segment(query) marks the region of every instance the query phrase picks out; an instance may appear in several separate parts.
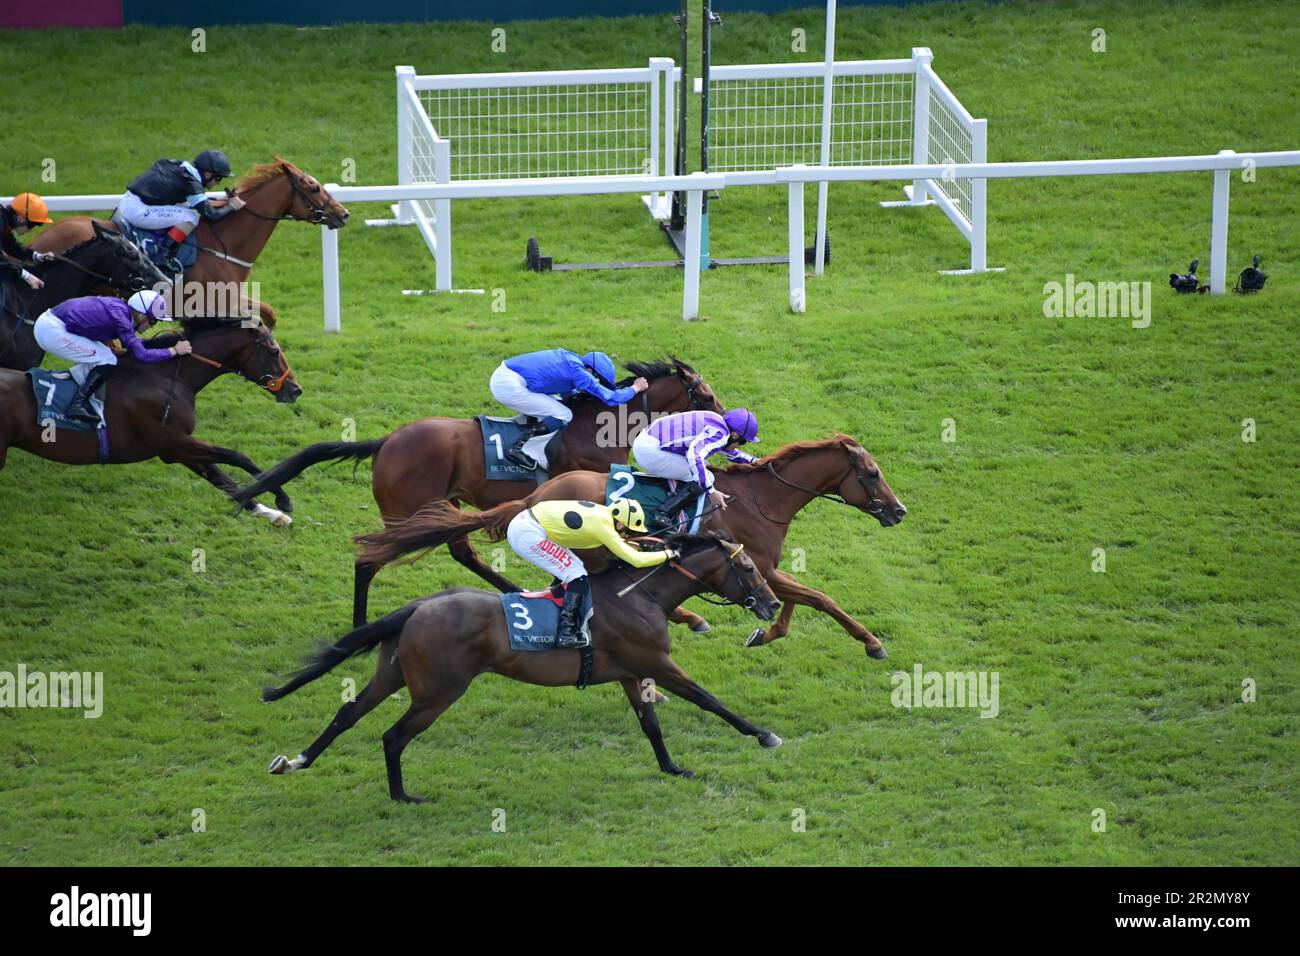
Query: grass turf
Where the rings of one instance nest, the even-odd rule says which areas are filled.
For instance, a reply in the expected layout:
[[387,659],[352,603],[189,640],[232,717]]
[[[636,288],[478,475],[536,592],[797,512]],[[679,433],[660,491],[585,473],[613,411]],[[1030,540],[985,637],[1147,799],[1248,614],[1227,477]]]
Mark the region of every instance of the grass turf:
[[[562,260],[663,256],[662,242],[631,198],[466,202],[455,209],[455,285],[505,290],[506,312],[493,312],[491,296],[402,297],[400,288],[432,287],[432,264],[412,231],[360,227],[379,207],[358,207],[343,237],[343,335],[322,335],[318,235],[305,224],[281,225],[254,275],[282,317],[278,335],[308,392],[291,410],[230,379],[201,396],[199,434],[268,463],[353,425],[364,439],[426,414],[472,415],[490,406],[485,378],[504,354],[560,344],[639,358],[676,351],[695,363],[726,402],[755,408],[766,448],[843,429],[869,447],[912,514],[888,531],[862,515],[818,503],[793,524],[786,561],[888,641],[890,661],[874,663],[829,620],[799,609],[790,639],[753,651],[739,646],[751,620],[707,607],[712,635],[679,635],[676,660],[734,709],[785,737],[786,746],[769,752],[679,700],[660,711],[669,750],[699,781],[662,777],[618,688],[549,691],[486,677],[406,751],[407,788],[438,798],[423,808],[388,803],[378,737],[405,705],[389,701],[337,742],[308,773],[267,777],[270,756],[298,753],[334,715],[345,678],[365,681],[372,662],[354,662],[276,706],[258,703],[258,689],[350,617],[350,535],[378,524],[364,471],[316,469],[292,485],[297,522],[286,532],[232,516],[214,490],[177,467],[65,468],[13,451],[0,478],[0,669],[103,671],[106,712],[95,721],[61,710],[0,709],[0,860],[10,863],[412,863],[1281,864],[1297,860],[1297,518],[1294,510],[1298,172],[1262,170],[1254,184],[1233,178],[1230,268],[1260,251],[1273,278],[1259,297],[1175,297],[1164,281],[1194,255],[1208,260],[1210,174],[990,182],[989,257],[1005,274],[941,279],[934,271],[966,264],[963,241],[937,210],[879,210],[897,189],[866,184],[832,189],[833,270],[810,284],[807,315],[787,315],[783,269],[730,270],[703,276],[701,324],[680,323],[680,276],[665,272],[533,276],[520,263],[528,234]],[[0,127],[9,191],[113,192],[153,159],[220,145],[242,166],[283,154],[329,182],[353,159],[362,184],[395,176],[392,65],[434,72],[621,66],[676,52],[667,18],[507,24],[507,53],[490,53],[490,24],[210,29],[206,54],[191,53],[188,31],[0,33],[0,74],[22,77],[23,122]],[[839,57],[897,57],[928,44],[940,74],[975,115],[989,117],[991,160],[1150,155],[1295,148],[1299,131],[1292,105],[1300,4],[950,4],[840,11]],[[733,190],[713,205],[713,249],[719,256],[779,252],[784,246],[784,197],[777,191]],[[893,707],[891,672],[997,670],[1002,700],[994,720],[968,710]],[[1078,279],[1152,282],[1153,320],[1043,317],[1043,285]],[[820,10],[773,16],[731,14],[714,39],[717,63],[789,60],[790,30],[803,26],[819,60]],[[371,598],[375,613],[469,577],[443,556],[381,575]],[[57,160],[57,183],[39,182],[44,157]],[[1095,27],[1107,30],[1107,53],[1090,51]],[[1244,418],[1257,421],[1258,441],[1241,441]],[[1106,549],[1106,573],[1092,572],[1094,548]],[[1241,702],[1245,679],[1258,685],[1258,702]],[[191,571],[194,548],[205,550],[207,572]]]

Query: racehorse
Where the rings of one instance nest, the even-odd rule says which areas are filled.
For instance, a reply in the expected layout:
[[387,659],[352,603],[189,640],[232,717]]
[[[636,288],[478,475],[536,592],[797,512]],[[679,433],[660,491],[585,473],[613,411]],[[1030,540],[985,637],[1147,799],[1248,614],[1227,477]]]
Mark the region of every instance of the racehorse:
[[40,365],[45,353],[36,342],[32,330],[33,323],[44,311],[66,300],[88,294],[104,285],[121,295],[168,283],[167,276],[134,245],[119,234],[94,223],[91,237],[66,250],[55,261],[29,264],[25,268],[45,281],[40,290],[30,290],[24,285],[12,284],[6,292],[0,289],[0,301],[6,306],[0,316],[0,368],[23,370]]
[[[166,348],[188,337],[194,353],[156,364],[141,364],[126,354],[107,388],[105,413],[110,446],[107,464],[133,463],[156,457],[167,463],[179,462],[228,495],[238,487],[218,466],[225,463],[255,475],[261,470],[242,452],[209,444],[192,437],[196,421],[196,394],[221,374],[234,373],[257,384],[281,402],[294,402],[302,392],[271,332],[254,319],[243,322],[228,320],[186,324],[183,333],[169,333],[146,340],[151,347]],[[49,460],[78,466],[100,462],[99,440],[93,431],[58,430],[37,420],[37,409],[31,385],[23,372],[0,370],[0,469],[11,446]],[[244,507],[279,526],[288,523],[292,504],[282,489],[275,489],[278,511],[250,502]]]
[[[779,619],[767,630],[755,629],[745,646],[758,646],[786,636],[795,605],[806,605],[834,618],[852,636],[863,643],[869,656],[882,660],[888,655],[878,638],[840,608],[829,596],[803,584],[778,567],[789,527],[795,515],[814,499],[830,499],[872,515],[884,527],[896,526],[908,512],[889,486],[872,456],[856,440],[839,433],[831,438],[790,444],[750,464],[733,464],[717,471],[715,487],[730,497],[726,509],[709,512],[704,527],[724,530],[741,542],[784,605]],[[526,498],[471,515],[446,502],[434,503],[405,521],[356,539],[362,547],[358,562],[380,567],[408,554],[458,540],[473,531],[485,530],[490,538],[500,540],[511,520],[523,509],[543,500],[604,500],[607,472],[573,471],[545,482]],[[580,553],[584,560],[600,561],[602,551]]]
[[[278,222],[284,219],[307,221],[334,229],[344,227],[350,215],[316,179],[289,162],[277,156],[274,162],[255,166],[238,181],[234,192],[248,203],[244,208],[228,215],[218,222],[201,221],[192,233],[200,253],[194,264],[183,273],[185,283],[241,283],[248,279],[252,266],[268,241]],[[31,246],[38,251],[61,251],[90,236],[92,223],[97,222],[104,228],[117,231],[116,223],[79,216],[65,218],[45,231]],[[257,310],[267,328],[274,329],[276,318],[274,310],[265,303],[249,300],[247,308]]]
[[[528,495],[537,482],[488,480],[485,473],[482,432],[477,420],[430,417],[406,425],[385,437],[365,442],[325,442],[311,445],[270,469],[234,496],[241,504],[275,486],[283,485],[313,465],[328,461],[374,457],[372,492],[386,525],[408,518],[429,502],[443,498],[485,509]],[[628,371],[649,381],[649,388],[627,404],[625,414],[584,396],[568,401],[575,414],[561,434],[559,451],[550,457],[548,472],[555,474],[580,469],[606,470],[610,464],[625,463],[637,429],[607,429],[608,421],[630,422],[638,408],[647,425],[651,416],[695,409],[723,410],[712,390],[693,368],[673,355],[667,361],[625,363]],[[459,539],[448,546],[457,561],[500,590],[519,590],[484,563],[468,540]],[[358,561],[354,568],[354,627],[366,620],[369,587],[379,568]]]
[[[304,668],[283,686],[263,691],[266,702],[280,699],[350,658],[381,644],[375,675],[354,702],[345,703],[321,736],[293,761],[279,755],[270,766],[272,774],[307,768],[329,744],[383,700],[404,686],[411,688],[410,709],[382,736],[391,799],[423,803],[404,789],[400,760],[404,748],[462,695],[476,676],[491,672],[536,685],[563,686],[580,680],[580,653],[573,649],[518,653],[510,649],[504,612],[498,594],[471,588],[453,588],[416,601],[372,623],[361,626],[312,655]],[[587,683],[620,682],[664,773],[687,777],[695,775],[670,760],[655,713],[653,682],[721,717],[741,733],[755,737],[764,748],[780,746],[782,739],[730,711],[671,661],[666,611],[695,595],[709,590],[749,609],[762,620],[771,620],[779,603],[744,550],[723,533],[669,536],[664,543],[680,554],[646,575],[619,563],[591,579],[595,613],[591,619],[591,671]]]

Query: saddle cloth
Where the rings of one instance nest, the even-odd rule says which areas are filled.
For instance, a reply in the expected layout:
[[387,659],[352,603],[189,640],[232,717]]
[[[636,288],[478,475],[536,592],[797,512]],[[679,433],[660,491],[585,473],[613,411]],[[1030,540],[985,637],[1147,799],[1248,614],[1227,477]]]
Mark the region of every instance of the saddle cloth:
[[[533,652],[554,650],[562,601],[554,597],[548,589],[540,592],[504,593],[499,595],[506,618],[511,650]],[[592,611],[589,601],[581,630],[589,645],[591,641],[589,627]]]
[[100,416],[97,424],[69,418],[66,413],[87,373],[78,366],[74,372],[49,370],[38,368],[29,369],[27,373],[32,385],[36,409],[36,424],[44,428],[51,422],[58,429],[96,433],[98,444],[98,459],[101,464],[108,462],[110,449],[107,425],[104,409],[106,384],[101,385],[91,400],[91,408]]
[[[144,252],[147,257],[157,265],[165,269],[169,265],[166,261],[167,257],[163,252],[169,245],[165,231],[155,231],[142,229],[127,222],[115,212],[112,218],[120,233]],[[194,234],[192,232],[174,252],[175,258],[184,271],[189,269],[197,259],[199,251]]]
[[548,457],[547,452],[549,446],[560,438],[559,431],[552,436],[542,435],[529,440],[524,447],[524,452],[540,464],[536,470],[529,470],[514,464],[505,458],[505,453],[518,439],[524,427],[530,420],[526,416],[500,417],[481,415],[477,417],[483,437],[484,461],[486,477],[490,480],[529,481],[543,482],[547,480]]
[[673,526],[669,528],[658,528],[655,516],[656,512],[677,488],[679,483],[672,479],[666,479],[633,470],[629,465],[611,465],[605,492],[607,505],[622,498],[630,498],[639,502],[644,509],[648,528],[654,533],[697,533],[702,519],[702,514],[707,497],[703,495],[698,496],[692,507],[689,502],[684,510],[679,510],[673,517]]

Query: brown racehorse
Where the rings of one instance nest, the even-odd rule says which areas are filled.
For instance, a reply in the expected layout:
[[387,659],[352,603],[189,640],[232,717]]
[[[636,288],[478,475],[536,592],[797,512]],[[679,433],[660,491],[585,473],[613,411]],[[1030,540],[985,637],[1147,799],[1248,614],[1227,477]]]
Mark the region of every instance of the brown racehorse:
[[[786,636],[795,605],[806,605],[832,617],[877,660],[888,656],[878,638],[841,609],[828,595],[804,585],[778,567],[789,527],[796,514],[816,498],[830,498],[872,515],[885,528],[900,523],[908,511],[891,489],[871,455],[854,439],[840,433],[831,438],[788,445],[751,464],[734,464],[716,472],[716,488],[730,497],[726,508],[709,514],[703,527],[724,530],[746,546],[747,551],[784,605],[780,617],[766,632],[755,629],[746,646],[758,646]],[[466,513],[445,502],[434,503],[410,519],[357,539],[363,548],[358,560],[379,567],[407,554],[450,542],[481,529],[494,539],[502,538],[511,519],[537,501],[570,499],[603,501],[608,474],[604,472],[575,471],[544,482],[529,497],[476,514]],[[601,551],[579,553],[585,560],[601,561]]]
[[[350,658],[381,644],[375,676],[354,701],[344,704],[324,733],[293,761],[279,755],[271,764],[270,773],[283,773],[308,767],[335,738],[404,684],[412,692],[409,710],[382,736],[391,798],[398,801],[423,802],[405,792],[400,762],[403,749],[463,694],[476,676],[491,672],[543,687],[573,684],[579,679],[580,655],[576,649],[516,653],[510,649],[503,609],[497,594],[471,588],[453,588],[411,603],[377,621],[360,627],[317,652],[287,684],[263,692],[264,701],[278,700]],[[747,608],[762,620],[771,620],[779,603],[741,547],[723,534],[669,536],[665,543],[681,555],[648,573],[619,564],[591,578],[594,613],[591,622],[592,669],[588,683],[620,681],[663,772],[689,778],[695,775],[672,761],[664,745],[654,706],[654,685],[662,686],[721,718],[768,749],[780,745],[783,740],[728,710],[672,661],[666,611],[695,595],[709,590]]]
[[45,354],[34,339],[32,328],[35,321],[44,311],[69,299],[89,294],[102,285],[123,296],[138,290],[167,283],[167,276],[134,245],[115,232],[108,231],[95,222],[91,237],[67,250],[53,262],[29,264],[26,269],[44,280],[44,287],[34,291],[19,283],[0,290],[0,302],[4,302],[4,310],[0,314],[0,367],[21,370],[39,366]]
[[[140,364],[126,354],[107,386],[105,414],[110,442],[109,464],[138,462],[156,457],[167,463],[179,462],[229,495],[238,487],[218,466],[225,463],[255,475],[261,470],[242,452],[212,445],[192,437],[196,421],[196,394],[220,375],[231,372],[248,379],[275,396],[278,402],[293,402],[302,393],[272,333],[254,319],[244,324],[233,321],[187,325],[183,335],[169,333],[147,340],[152,347],[169,347],[183,337],[190,339],[194,354],[155,364]],[[96,433],[50,429],[37,422],[37,408],[29,380],[24,372],[0,370],[0,469],[9,448],[19,448],[48,460],[77,465],[97,464],[99,455]],[[291,503],[282,490],[278,490],[276,511],[251,503],[244,506],[278,525],[287,524]]]
[[[488,480],[485,475],[482,431],[477,420],[430,417],[406,425],[386,437],[366,442],[325,442],[309,446],[269,470],[235,496],[241,504],[275,486],[282,485],[317,463],[375,456],[371,489],[385,524],[402,521],[433,500],[446,499],[484,509],[523,497],[537,488],[536,482]],[[610,423],[638,421],[643,427],[653,415],[697,409],[723,410],[712,390],[690,366],[673,356],[667,362],[625,363],[628,370],[649,380],[650,387],[626,405],[624,414],[587,397],[572,400],[573,420],[561,433],[559,451],[550,456],[551,475],[579,469],[607,469],[610,464],[626,462],[631,444],[639,428],[610,428]],[[518,590],[481,560],[470,542],[462,538],[448,545],[456,560],[500,590]],[[354,627],[365,622],[369,587],[378,568],[358,562],[354,570]]]
[[[247,206],[217,222],[200,221],[193,234],[200,251],[197,261],[184,274],[185,283],[242,282],[248,279],[252,265],[263,250],[278,222],[284,219],[307,221],[335,229],[345,225],[350,215],[316,179],[286,160],[277,157],[274,162],[253,167],[236,185],[235,194],[246,200]],[[59,252],[90,237],[92,221],[116,232],[114,222],[78,216],[65,218],[46,230],[31,246],[38,251]],[[265,303],[249,301],[249,307],[257,310],[267,328],[274,328],[276,317],[274,310]]]

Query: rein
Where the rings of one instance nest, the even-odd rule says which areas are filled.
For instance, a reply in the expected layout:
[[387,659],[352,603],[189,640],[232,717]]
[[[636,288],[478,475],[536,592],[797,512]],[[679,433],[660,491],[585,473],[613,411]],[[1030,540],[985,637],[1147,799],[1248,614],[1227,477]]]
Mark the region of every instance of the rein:
[[195,352],[191,352],[186,356],[216,369],[222,373],[233,373],[273,394],[277,394],[283,387],[288,378],[293,373],[286,360],[285,365],[285,371],[277,377],[272,377],[268,372],[259,379],[254,379],[240,369],[234,368]]
[[[822,492],[799,484],[783,477],[776,471],[773,463],[769,461],[765,470],[783,484],[809,494],[816,498],[822,498],[841,505],[856,507],[837,494]],[[869,513],[876,514],[883,508],[883,502],[871,495],[860,473],[856,472],[851,460],[845,472],[835,483],[836,488],[852,474],[870,498],[866,509]],[[764,512],[756,495],[751,487],[750,493],[751,498],[759,514],[769,522],[781,525],[788,525],[792,523],[793,517],[789,522],[773,518]]]
[[[268,215],[255,210],[248,202],[239,212],[245,212],[259,220],[277,222],[297,218],[291,214],[297,198],[301,197],[306,207],[310,210],[311,214],[306,220],[315,224],[324,224],[326,215],[324,208],[313,205],[292,175],[287,169],[283,173],[288,177],[291,191],[289,201],[283,213],[276,215]],[[209,231],[221,245],[221,251],[205,246],[198,246],[199,250],[214,257],[226,260],[245,268],[252,268],[254,263],[240,259],[230,254],[228,246],[218,231],[214,227]],[[231,191],[230,196],[236,195]]]

